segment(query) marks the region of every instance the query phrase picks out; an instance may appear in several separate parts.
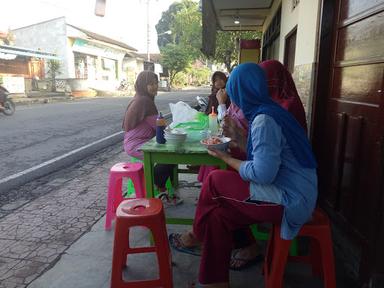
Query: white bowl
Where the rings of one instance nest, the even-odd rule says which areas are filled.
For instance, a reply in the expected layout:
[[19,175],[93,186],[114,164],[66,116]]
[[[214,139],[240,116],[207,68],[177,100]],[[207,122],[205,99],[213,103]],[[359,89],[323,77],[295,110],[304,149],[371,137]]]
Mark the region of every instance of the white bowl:
[[165,134],[170,135],[178,136],[183,135],[187,135],[187,132],[185,130],[181,129],[166,129],[164,132]]
[[[213,136],[212,137],[201,140],[200,143],[207,148],[212,149],[223,151],[225,151],[228,149],[231,138],[227,137],[223,137]],[[222,142],[218,144],[206,144],[206,141],[212,138],[216,138],[220,140]]]
[[187,137],[187,134],[173,135],[175,134],[164,134],[164,137],[167,139],[182,140],[184,141]]
[[187,137],[187,135],[185,135],[182,137],[176,137],[176,138],[171,136],[165,135],[166,143],[172,145],[180,145],[184,143]]

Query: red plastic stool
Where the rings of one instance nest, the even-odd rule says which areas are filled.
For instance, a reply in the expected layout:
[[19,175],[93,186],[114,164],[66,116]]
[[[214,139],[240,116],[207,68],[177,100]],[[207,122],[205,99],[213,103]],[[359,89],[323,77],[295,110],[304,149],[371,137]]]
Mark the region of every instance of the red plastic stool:
[[[161,199],[149,198],[151,199],[138,199],[124,200],[119,206],[116,213],[117,218],[116,223],[114,241],[112,267],[111,288],[136,288],[155,287],[172,288],[173,284],[171,260],[171,254],[169,246],[166,228],[164,212]],[[159,279],[134,281],[125,282],[122,277],[123,269],[126,265],[128,254],[141,253],[147,253],[150,252],[156,252],[159,269]],[[144,226],[150,229],[152,233],[154,241],[154,246],[133,248],[129,247],[129,229],[135,226]]]
[[136,198],[145,198],[144,174],[143,165],[142,163],[117,163],[110,169],[108,191],[107,202],[106,215],[105,230],[110,230],[112,221],[115,217],[115,213],[118,206],[124,199],[122,193],[122,179],[126,177],[131,179],[133,183],[135,188]]
[[271,236],[268,243],[266,256],[264,266],[264,279],[266,288],[278,288],[283,287],[283,278],[287,259],[296,262],[304,262],[312,264],[312,272],[314,275],[323,276],[324,287],[329,288],[336,288],[334,260],[330,223],[326,214],[321,209],[316,208],[313,214],[311,221],[303,226],[297,236],[305,236],[311,238],[309,256],[287,256],[291,242],[290,240],[284,240],[280,238],[280,225],[274,225]]

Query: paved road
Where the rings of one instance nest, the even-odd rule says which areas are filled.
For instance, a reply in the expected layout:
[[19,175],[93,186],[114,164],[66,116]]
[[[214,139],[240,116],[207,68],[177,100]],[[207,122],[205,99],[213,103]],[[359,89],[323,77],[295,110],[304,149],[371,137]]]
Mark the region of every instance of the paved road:
[[[11,117],[0,116],[0,179],[20,172],[95,141],[120,131],[122,119],[127,105],[131,98],[123,97],[116,98],[103,98],[85,99],[67,102],[17,107],[16,113]],[[196,95],[208,94],[208,90],[190,90],[177,92],[160,92],[156,99],[156,103],[160,111],[169,112],[168,103],[181,100],[188,103],[194,103]]]

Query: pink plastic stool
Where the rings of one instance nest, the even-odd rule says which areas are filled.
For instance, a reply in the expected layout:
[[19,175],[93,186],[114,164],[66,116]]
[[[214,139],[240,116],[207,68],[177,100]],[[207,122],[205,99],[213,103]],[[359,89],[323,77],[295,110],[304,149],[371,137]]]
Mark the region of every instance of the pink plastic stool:
[[122,189],[122,178],[130,178],[134,184],[135,190],[136,198],[145,198],[144,172],[142,163],[117,163],[110,169],[108,191],[107,206],[106,215],[105,230],[110,230],[112,221],[116,215],[116,210],[119,205],[123,200]]

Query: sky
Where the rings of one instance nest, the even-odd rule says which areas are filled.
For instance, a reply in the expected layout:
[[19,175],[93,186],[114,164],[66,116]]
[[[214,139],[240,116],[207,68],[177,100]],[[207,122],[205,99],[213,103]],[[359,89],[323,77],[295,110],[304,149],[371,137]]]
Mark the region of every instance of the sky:
[[[96,0],[0,0],[0,31],[4,31],[21,27],[66,15],[67,22],[74,25],[111,38],[122,41],[144,53],[147,51],[147,23],[146,10],[147,0],[106,0],[106,11],[104,17],[95,16],[94,12]],[[150,6],[149,13],[150,35],[150,53],[158,53],[157,36],[155,26],[161,17],[162,12],[167,10],[171,4],[178,0],[148,0]]]

